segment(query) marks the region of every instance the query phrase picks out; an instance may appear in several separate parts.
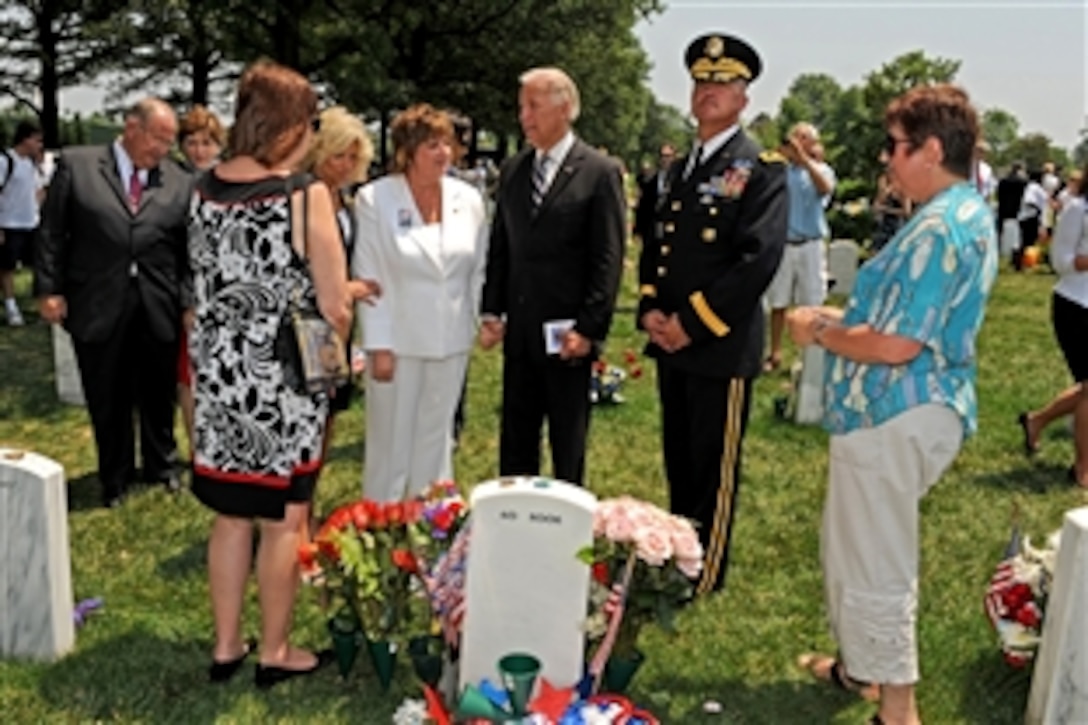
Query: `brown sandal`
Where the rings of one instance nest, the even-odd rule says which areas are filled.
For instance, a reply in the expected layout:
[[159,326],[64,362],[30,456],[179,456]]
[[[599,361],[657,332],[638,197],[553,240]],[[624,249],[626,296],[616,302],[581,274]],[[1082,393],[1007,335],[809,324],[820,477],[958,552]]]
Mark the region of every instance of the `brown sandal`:
[[800,656],[797,661],[798,666],[805,670],[816,679],[822,681],[830,683],[840,690],[850,692],[869,702],[878,702],[880,698],[880,688],[878,684],[853,679],[847,673],[843,664],[836,658],[815,653],[807,653]]

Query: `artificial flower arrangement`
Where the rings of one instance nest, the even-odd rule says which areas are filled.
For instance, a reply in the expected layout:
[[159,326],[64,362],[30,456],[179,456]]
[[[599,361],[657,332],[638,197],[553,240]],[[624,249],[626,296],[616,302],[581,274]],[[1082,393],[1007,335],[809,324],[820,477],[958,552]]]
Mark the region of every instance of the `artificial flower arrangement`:
[[[633,660],[639,664],[642,658],[637,646],[638,635],[644,625],[653,621],[667,631],[675,631],[674,622],[675,614],[692,596],[695,580],[702,571],[704,551],[697,534],[690,520],[671,514],[652,504],[625,496],[600,501],[594,514],[594,544],[580,551],[578,557],[592,568],[591,614],[587,624],[587,632],[591,641],[597,642],[597,650],[590,664],[590,672],[596,677],[603,675],[611,660]],[[611,687],[606,680],[606,690],[621,691],[625,683]]]
[[624,354],[625,368],[609,364],[606,359],[602,357],[593,363],[589,394],[591,403],[619,404],[625,401],[621,391],[624,381],[628,378],[637,379],[642,376],[642,369],[637,363],[638,358],[635,352],[627,349]]
[[1055,569],[1060,541],[1060,531],[1051,533],[1044,548],[1033,547],[1028,536],[1021,536],[1015,528],[1003,559],[997,566],[984,597],[984,604],[987,617],[997,632],[1004,660],[1011,666],[1021,668],[1032,660],[1040,643],[1047,602]]

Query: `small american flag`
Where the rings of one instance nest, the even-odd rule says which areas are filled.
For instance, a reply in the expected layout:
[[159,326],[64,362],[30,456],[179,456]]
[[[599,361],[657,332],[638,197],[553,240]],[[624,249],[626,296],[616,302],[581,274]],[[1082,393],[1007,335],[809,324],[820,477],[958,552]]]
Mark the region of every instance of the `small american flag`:
[[1016,584],[1013,560],[1020,552],[1020,535],[1019,528],[1014,525],[1009,542],[1005,550],[1003,559],[997,565],[988,585],[983,602],[987,616],[993,626],[998,628],[998,621],[1008,615],[1008,609],[1003,600],[1003,594]]

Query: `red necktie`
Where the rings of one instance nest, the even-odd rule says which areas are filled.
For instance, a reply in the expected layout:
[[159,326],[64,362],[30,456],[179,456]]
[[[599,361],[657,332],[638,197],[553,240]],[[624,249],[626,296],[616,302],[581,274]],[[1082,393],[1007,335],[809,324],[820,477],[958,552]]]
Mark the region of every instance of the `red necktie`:
[[138,172],[134,169],[130,177],[129,188],[129,201],[131,210],[135,214],[138,210],[140,202],[142,196],[143,186],[139,178]]

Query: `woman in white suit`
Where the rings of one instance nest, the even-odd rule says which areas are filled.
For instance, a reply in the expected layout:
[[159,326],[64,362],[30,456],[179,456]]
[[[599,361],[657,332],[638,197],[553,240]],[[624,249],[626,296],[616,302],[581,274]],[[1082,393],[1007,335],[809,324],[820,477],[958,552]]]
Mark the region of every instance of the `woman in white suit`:
[[391,135],[394,148],[394,172],[362,188],[356,203],[358,235],[351,266],[354,278],[376,278],[382,286],[383,296],[373,305],[360,305],[357,311],[369,366],[366,382],[366,446],[363,495],[382,502],[414,497],[437,479],[452,478],[452,445],[450,427],[474,339],[479,296],[486,255],[486,220],[482,198],[473,187],[446,174],[453,154],[453,127],[448,114],[421,103],[400,113],[391,124]]

